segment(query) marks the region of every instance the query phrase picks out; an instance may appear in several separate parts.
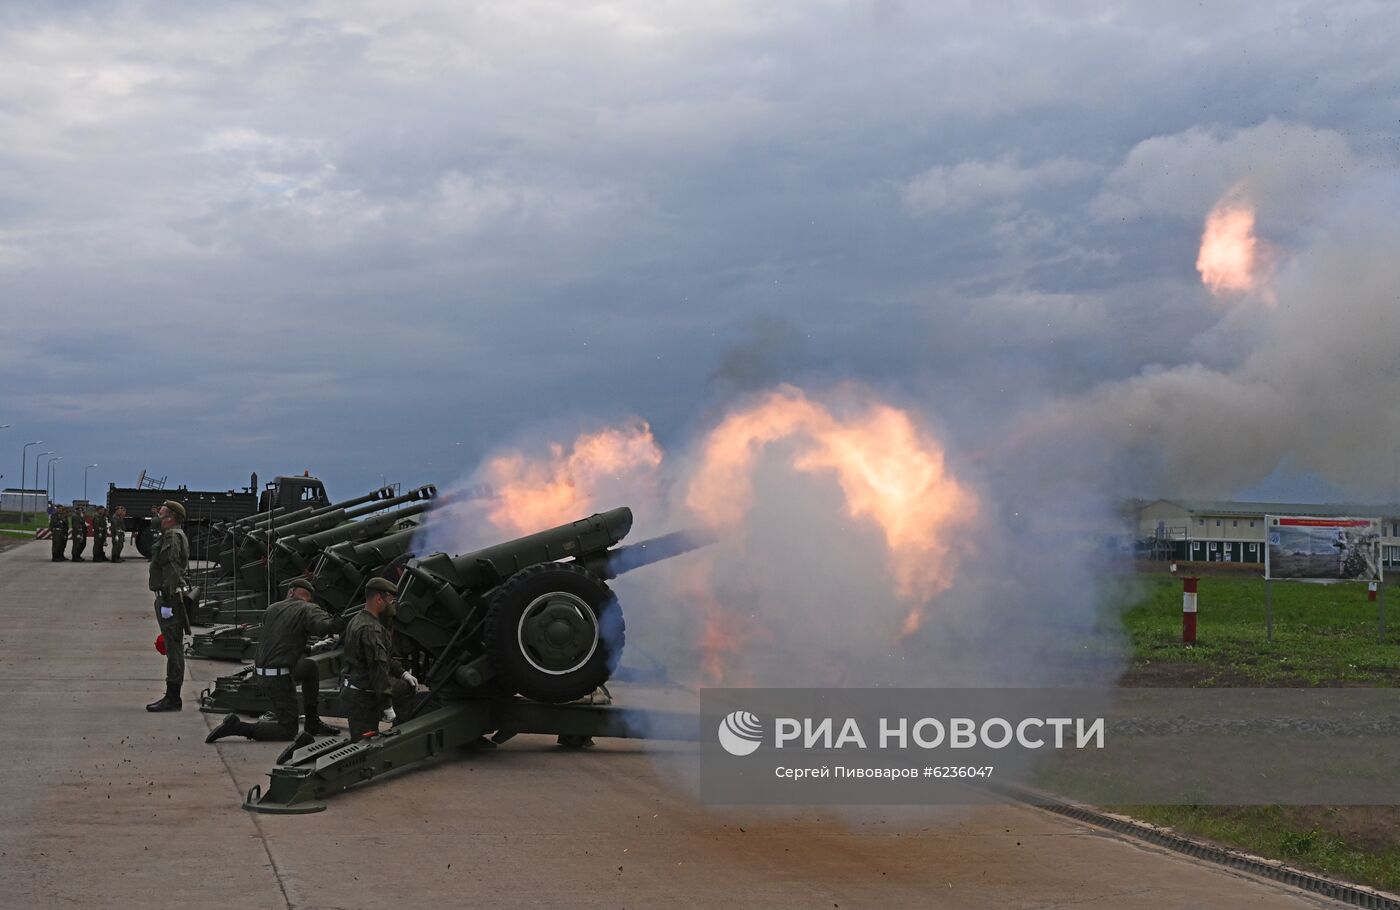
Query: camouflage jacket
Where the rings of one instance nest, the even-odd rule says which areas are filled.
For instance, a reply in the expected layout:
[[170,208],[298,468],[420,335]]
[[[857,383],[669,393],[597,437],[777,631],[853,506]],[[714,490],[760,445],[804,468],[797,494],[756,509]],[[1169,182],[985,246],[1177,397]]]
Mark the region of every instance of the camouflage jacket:
[[294,598],[289,598],[270,605],[264,615],[254,662],[258,667],[291,669],[304,654],[310,637],[324,635],[334,629],[335,621],[315,604]]
[[125,521],[123,517],[114,514],[109,516],[111,534],[114,539],[124,539],[126,534]]
[[177,525],[164,531],[152,546],[149,569],[149,589],[154,592],[160,592],[169,600],[175,600],[177,590],[186,585],[186,576],[188,569],[189,546],[187,538],[182,528]]
[[96,513],[93,519],[93,537],[100,539],[104,539],[108,536],[110,527],[108,516],[102,513]]
[[70,536],[73,540],[86,539],[88,530],[86,522],[86,516],[81,513],[75,512],[70,515]]
[[66,538],[68,531],[68,521],[67,516],[61,513],[55,512],[49,517],[49,527],[52,537],[57,538],[61,536]]
[[350,620],[343,639],[345,677],[352,686],[376,694],[381,708],[389,705],[389,688],[391,679],[400,676],[404,669],[391,655],[389,634],[382,621],[363,609]]

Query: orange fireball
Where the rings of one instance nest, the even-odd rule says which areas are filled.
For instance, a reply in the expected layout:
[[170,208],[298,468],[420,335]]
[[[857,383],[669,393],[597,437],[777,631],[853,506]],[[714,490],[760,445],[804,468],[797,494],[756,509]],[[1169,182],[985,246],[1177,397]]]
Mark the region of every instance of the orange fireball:
[[664,458],[648,424],[641,419],[625,425],[579,435],[568,448],[552,442],[545,458],[532,458],[518,451],[495,455],[486,461],[477,476],[494,490],[495,496],[486,517],[499,531],[517,535],[533,533],[615,505],[599,501],[603,487],[613,483],[650,478]]
[[977,498],[946,470],[943,447],[919,427],[906,411],[869,399],[852,413],[839,416],[792,385],[783,385],[751,406],[729,414],[704,440],[699,468],[688,487],[685,504],[706,524],[719,530],[740,524],[753,499],[753,478],[759,457],[767,446],[784,439],[798,444],[790,466],[798,472],[833,475],[842,491],[846,513],[852,518],[870,522],[883,537],[896,595],[907,607],[898,635],[903,638],[919,629],[926,601],[950,586],[960,555],[958,527],[976,515]]

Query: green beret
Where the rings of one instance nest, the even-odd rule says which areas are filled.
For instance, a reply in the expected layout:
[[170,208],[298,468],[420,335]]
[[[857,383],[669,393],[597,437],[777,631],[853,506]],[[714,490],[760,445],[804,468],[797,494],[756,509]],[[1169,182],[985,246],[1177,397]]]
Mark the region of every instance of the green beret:
[[179,502],[172,500],[167,500],[161,504],[173,513],[183,522],[186,517],[186,511],[184,506]]
[[368,581],[366,585],[366,591],[378,591],[388,593],[397,593],[397,587],[393,582],[381,577],[375,577]]
[[302,577],[298,577],[291,581],[289,585],[289,590],[296,588],[300,588],[305,590],[312,595],[315,596],[315,588],[313,583],[308,579]]

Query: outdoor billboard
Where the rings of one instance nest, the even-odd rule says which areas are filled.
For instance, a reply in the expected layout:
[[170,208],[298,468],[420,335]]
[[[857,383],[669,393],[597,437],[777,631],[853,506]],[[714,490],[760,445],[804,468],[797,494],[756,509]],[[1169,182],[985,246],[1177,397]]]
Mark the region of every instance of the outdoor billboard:
[[1364,518],[1285,516],[1266,515],[1265,578],[1372,581],[1381,581],[1380,519]]

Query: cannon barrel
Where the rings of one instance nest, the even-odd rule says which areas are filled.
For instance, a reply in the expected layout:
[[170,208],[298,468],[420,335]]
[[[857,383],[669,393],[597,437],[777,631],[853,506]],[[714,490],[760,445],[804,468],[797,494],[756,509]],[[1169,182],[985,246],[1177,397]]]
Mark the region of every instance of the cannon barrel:
[[266,531],[271,530],[275,532],[292,524],[318,517],[341,510],[351,509],[371,502],[387,500],[393,497],[393,487],[384,486],[360,496],[323,506],[300,509],[288,514],[270,519],[264,519],[256,523],[251,530],[256,531]]
[[706,532],[691,530],[681,530],[633,544],[616,548],[598,556],[586,557],[581,561],[592,572],[605,580],[614,578],[632,570],[657,563],[715,543],[716,537]]
[[402,531],[373,540],[361,542],[349,542],[328,548],[327,554],[337,560],[363,567],[369,567],[385,564],[407,552],[419,529],[415,528]]
[[348,523],[317,533],[279,540],[277,545],[286,550],[306,554],[325,549],[341,543],[359,541],[381,536],[400,520],[426,512],[434,503],[430,500],[423,500],[395,511]]
[[422,559],[410,560],[400,583],[399,594],[404,597],[413,578],[428,579],[434,576],[462,592],[480,591],[500,584],[520,569],[533,565],[572,558],[580,560],[603,553],[624,538],[631,528],[633,517],[630,508],[621,507],[574,522],[454,557],[439,553]]
[[254,514],[242,517],[230,523],[231,527],[245,528],[266,520],[280,518],[290,511],[290,506],[278,506],[270,510],[261,511]]
[[319,511],[311,517],[285,525],[280,524],[262,529],[252,535],[265,542],[272,538],[278,540],[285,538],[306,536],[328,530],[355,518],[407,502],[430,497],[423,492],[429,488],[424,486],[402,496],[380,499],[356,509],[337,508]]
[[434,500],[437,496],[437,490],[435,485],[427,484],[409,491],[404,494],[390,498],[346,512],[346,518],[352,520],[389,508],[413,502],[420,502]]

